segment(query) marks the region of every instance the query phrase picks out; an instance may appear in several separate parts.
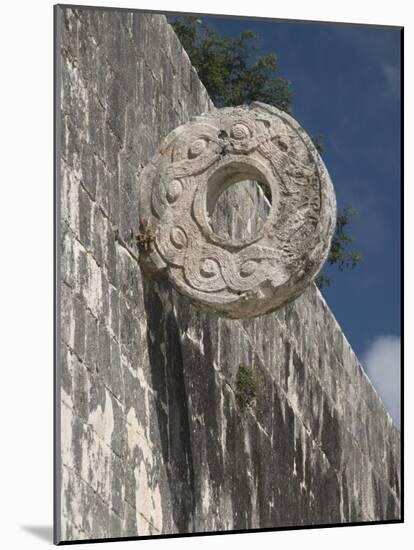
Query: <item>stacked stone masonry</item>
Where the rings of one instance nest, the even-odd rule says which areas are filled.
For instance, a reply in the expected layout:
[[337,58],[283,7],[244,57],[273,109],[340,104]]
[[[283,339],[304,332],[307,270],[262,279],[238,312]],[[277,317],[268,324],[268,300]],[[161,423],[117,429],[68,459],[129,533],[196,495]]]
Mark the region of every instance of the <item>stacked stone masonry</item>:
[[[61,315],[60,403],[58,407],[59,456],[58,541],[258,528],[399,519],[400,515],[400,436],[319,291],[312,285],[300,298],[277,312],[253,320],[231,321],[197,310],[161,279],[152,282],[142,275],[134,235],[139,231],[137,182],[142,169],[157,150],[158,144],[173,128],[214,107],[165,16],[121,11],[57,8],[60,78],[59,144]],[[267,201],[252,184],[245,197],[234,196],[231,212],[219,204],[217,218],[227,217],[225,225],[239,236],[248,216],[266,217]],[[253,368],[259,386],[255,402],[242,414],[235,401],[235,379],[240,364]]]

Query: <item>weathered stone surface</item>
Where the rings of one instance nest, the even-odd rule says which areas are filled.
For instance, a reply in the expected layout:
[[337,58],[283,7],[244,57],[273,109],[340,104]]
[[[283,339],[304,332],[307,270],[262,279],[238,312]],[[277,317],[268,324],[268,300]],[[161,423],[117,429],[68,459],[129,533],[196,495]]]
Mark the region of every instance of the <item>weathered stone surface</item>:
[[[327,171],[310,138],[293,118],[273,107],[262,103],[254,103],[250,106],[220,109],[193,119],[172,131],[161,144],[158,153],[145,168],[139,179],[140,201],[140,214],[143,225],[139,236],[143,261],[152,271],[165,271],[173,285],[193,302],[228,318],[254,317],[273,311],[299,296],[321,268],[329,252],[330,242],[335,227],[336,205],[333,187]],[[221,194],[234,184],[250,178],[270,187],[272,199],[266,221],[255,234],[236,239],[226,238],[213,230],[211,220],[215,206]]]
[[[57,419],[60,426],[58,520],[57,539],[66,541],[173,533],[398,519],[400,515],[400,437],[323,298],[312,284],[298,299],[274,313],[252,319],[228,320],[193,306],[163,277],[153,282],[141,274],[137,248],[128,233],[137,234],[140,222],[131,215],[131,203],[118,197],[138,197],[138,178],[143,168],[155,154],[159,143],[174,127],[214,108],[187,57],[164,16],[104,10],[58,8],[61,28],[62,104],[60,177],[61,201],[61,362],[57,367],[61,385]],[[231,211],[221,208],[215,221],[231,229],[230,237],[243,236],[247,218],[254,212],[265,220],[269,205],[253,184],[242,197],[229,187]],[[235,399],[237,371],[241,365],[249,366],[258,380],[257,397],[242,414]],[[114,73],[126,99],[109,97]],[[119,104],[120,113],[108,115],[110,101]],[[165,77],[170,78],[171,72],[168,98],[165,93]]]

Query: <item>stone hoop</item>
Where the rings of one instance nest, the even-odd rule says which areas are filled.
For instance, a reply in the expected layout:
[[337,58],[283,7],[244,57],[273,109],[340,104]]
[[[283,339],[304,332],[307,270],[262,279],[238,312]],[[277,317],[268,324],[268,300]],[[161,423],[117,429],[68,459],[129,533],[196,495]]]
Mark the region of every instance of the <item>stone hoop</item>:
[[[141,220],[145,219],[154,236],[153,247],[141,255],[143,267],[150,273],[164,271],[176,289],[197,305],[228,318],[253,317],[273,311],[299,296],[315,277],[326,259],[335,225],[336,205],[333,187],[326,168],[309,137],[293,118],[271,106],[259,103],[248,106],[220,109],[194,119],[170,133],[161,145],[158,153],[144,169],[139,180],[140,201],[139,208]],[[211,218],[217,199],[228,187],[242,180],[253,180],[270,187],[272,200],[267,218],[260,230],[253,236],[237,239],[226,239],[212,231]]]

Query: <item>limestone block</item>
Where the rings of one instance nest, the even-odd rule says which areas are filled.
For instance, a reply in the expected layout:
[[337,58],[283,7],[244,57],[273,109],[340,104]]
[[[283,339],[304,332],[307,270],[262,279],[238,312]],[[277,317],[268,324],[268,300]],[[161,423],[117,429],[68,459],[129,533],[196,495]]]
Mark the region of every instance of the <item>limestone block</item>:
[[[139,183],[141,232],[137,239],[141,246],[143,263],[150,272],[164,270],[175,288],[196,304],[229,318],[253,317],[273,311],[299,296],[317,274],[326,259],[335,225],[336,201],[330,177],[310,138],[293,118],[273,107],[260,103],[247,106],[220,109],[193,119],[171,132],[160,146],[159,151],[142,172]],[[268,217],[260,230],[249,238],[230,240],[216,234],[211,227],[211,216],[220,195],[231,185],[249,178],[270,187],[272,199]]]

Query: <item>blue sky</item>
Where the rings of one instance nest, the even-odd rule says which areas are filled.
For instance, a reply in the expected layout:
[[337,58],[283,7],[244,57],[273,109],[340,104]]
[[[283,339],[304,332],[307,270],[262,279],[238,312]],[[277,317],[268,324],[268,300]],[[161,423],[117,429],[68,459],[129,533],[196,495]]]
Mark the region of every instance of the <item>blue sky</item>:
[[[356,353],[361,360],[383,398],[395,421],[399,426],[399,375],[400,299],[400,212],[401,206],[400,139],[400,31],[396,28],[238,19],[234,18],[206,17],[199,15],[202,21],[211,25],[220,33],[234,36],[247,29],[256,31],[260,38],[261,48],[259,55],[275,52],[278,58],[279,75],[291,81],[293,93],[292,114],[310,134],[322,135],[325,150],[323,156],[334,184],[339,208],[351,204],[359,213],[359,218],[351,223],[350,232],[355,238],[355,247],[363,253],[363,262],[353,271],[340,272],[330,268],[326,270],[331,278],[331,287],[324,290],[324,296]],[[383,368],[381,377],[372,361],[378,348],[390,358],[390,366]],[[394,388],[393,397],[386,397],[384,392],[391,384]]]

